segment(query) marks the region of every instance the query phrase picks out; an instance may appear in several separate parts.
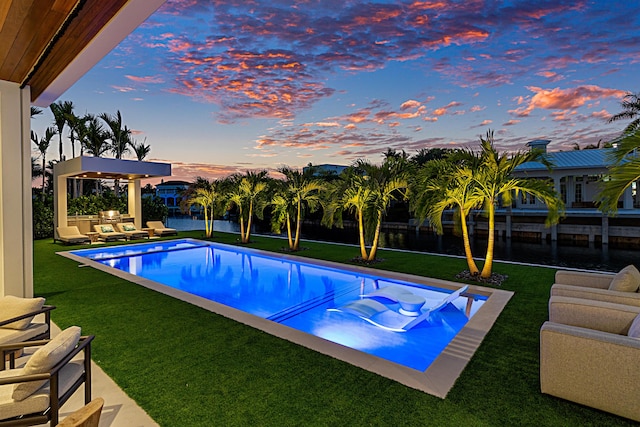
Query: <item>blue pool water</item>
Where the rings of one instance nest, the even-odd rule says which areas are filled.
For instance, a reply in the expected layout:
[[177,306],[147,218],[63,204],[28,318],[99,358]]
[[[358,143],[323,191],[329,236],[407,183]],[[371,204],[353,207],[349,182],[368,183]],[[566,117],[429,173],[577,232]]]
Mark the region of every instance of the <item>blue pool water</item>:
[[[434,305],[448,295],[451,291],[409,283],[383,277],[343,270],[267,255],[243,248],[189,239],[73,251],[73,254],[237,309],[424,372],[485,301],[482,296],[460,297],[407,332],[392,332],[373,325],[352,314],[330,310],[363,299],[363,295],[387,286],[401,286],[426,300],[425,307]],[[397,310],[397,304],[388,303],[389,310]]]

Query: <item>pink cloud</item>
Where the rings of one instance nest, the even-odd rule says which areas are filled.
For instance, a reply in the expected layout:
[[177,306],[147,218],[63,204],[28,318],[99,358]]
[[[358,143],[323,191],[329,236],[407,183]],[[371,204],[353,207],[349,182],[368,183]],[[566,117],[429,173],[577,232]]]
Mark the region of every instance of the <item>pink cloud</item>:
[[509,112],[521,117],[529,116],[531,112],[537,109],[562,110],[573,110],[583,106],[589,101],[594,101],[607,98],[623,98],[627,92],[620,90],[603,88],[593,85],[586,85],[563,90],[558,88],[550,89],[544,89],[537,87],[527,87],[534,95],[530,98],[518,97],[518,104],[525,104],[525,106]]

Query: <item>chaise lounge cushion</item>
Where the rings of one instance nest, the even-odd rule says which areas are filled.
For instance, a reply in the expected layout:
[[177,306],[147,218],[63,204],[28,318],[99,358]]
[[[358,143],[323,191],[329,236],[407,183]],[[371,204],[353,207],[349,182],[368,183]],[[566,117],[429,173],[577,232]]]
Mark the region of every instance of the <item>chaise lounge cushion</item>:
[[640,284],[640,273],[635,266],[629,265],[618,272],[614,277],[609,287],[609,290],[621,291],[626,292],[635,292],[639,290]]
[[[23,369],[23,374],[27,375],[47,373],[75,348],[79,340],[81,332],[81,327],[73,326],[66,329],[56,336],[48,343],[36,351],[28,360]],[[42,381],[33,381],[21,383],[15,385],[12,397],[18,401],[22,401],[31,395],[48,382],[44,380]]]
[[[22,298],[9,295],[0,298],[0,321],[6,320],[33,312],[40,310],[45,302],[45,298]],[[3,328],[23,330],[29,327],[33,318],[33,316],[5,325],[1,327]]]

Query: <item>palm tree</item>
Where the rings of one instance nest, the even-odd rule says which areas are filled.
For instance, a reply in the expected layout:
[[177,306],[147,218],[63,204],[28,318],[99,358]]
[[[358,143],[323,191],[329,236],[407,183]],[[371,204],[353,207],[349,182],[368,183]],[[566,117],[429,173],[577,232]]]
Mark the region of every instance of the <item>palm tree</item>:
[[[378,246],[383,217],[392,200],[396,200],[400,197],[406,198],[406,190],[408,186],[406,175],[406,156],[386,156],[382,164],[378,166],[362,160],[357,161],[353,167],[347,170],[336,183],[332,185],[325,207],[323,222],[330,227],[337,219],[339,227],[341,223],[342,211],[348,211],[355,215],[358,226],[360,249],[362,260],[370,262],[375,260]],[[366,247],[367,237],[373,235],[369,253]]]
[[635,133],[636,131],[640,129],[640,93],[635,94],[629,93],[623,98],[622,104],[623,111],[612,116],[608,122],[612,122],[625,119],[633,119],[629,125],[623,130],[622,137]]
[[212,237],[213,229],[213,225],[215,217],[215,207],[220,198],[220,194],[218,191],[218,181],[209,182],[208,180],[201,178],[197,178],[195,182],[191,184],[188,194],[184,200],[184,206],[189,208],[194,205],[203,207],[205,226],[205,234],[207,238]]
[[480,165],[473,173],[473,186],[474,198],[482,198],[488,219],[488,240],[485,261],[480,276],[484,278],[490,277],[492,272],[493,254],[495,238],[495,210],[499,202],[507,206],[511,205],[512,199],[520,194],[533,196],[542,201],[546,204],[548,211],[545,223],[548,226],[557,223],[564,208],[563,204],[550,181],[531,178],[518,178],[513,176],[514,170],[520,165],[527,162],[539,162],[551,166],[542,151],[536,150],[524,152],[518,152],[510,156],[505,153],[501,154],[494,147],[493,131],[488,131],[486,137],[480,139],[482,149],[480,155]]
[[30,106],[30,117],[32,118],[36,116],[41,115],[43,112],[44,111],[40,108],[35,106]]
[[[96,157],[100,157],[109,150],[109,146],[107,142],[109,135],[104,129],[98,120],[96,116],[89,114],[86,117],[87,119],[85,127],[81,129],[80,138],[81,144],[88,153]],[[96,180],[96,192],[99,192],[99,180]]]
[[[131,147],[135,154],[138,161],[142,161],[147,157],[150,152],[151,148],[150,145],[146,144],[143,142],[139,144],[135,140],[131,140],[130,143]],[[146,142],[146,137],[145,140]]]
[[[306,210],[310,212],[317,210],[320,206],[320,192],[324,187],[322,182],[313,178],[314,171],[313,168],[308,168],[304,173],[287,167],[283,167],[278,170],[285,176],[285,181],[280,181],[276,193],[272,198],[271,203],[274,208],[273,225],[279,231],[282,224],[286,224],[289,244],[289,249],[293,251],[299,250],[302,221]],[[291,223],[292,217],[295,218],[295,235],[292,235],[291,228]]]
[[46,162],[46,153],[49,148],[52,139],[55,135],[56,131],[54,127],[48,127],[43,138],[39,139],[37,134],[32,129],[31,134],[31,139],[41,153],[42,161],[41,174],[42,172],[42,198],[44,199],[45,194]]
[[262,218],[264,208],[267,204],[268,199],[267,194],[268,185],[266,181],[267,171],[264,170],[259,172],[248,171],[243,175],[236,174],[229,177],[226,185],[229,189],[225,191],[227,197],[228,203],[238,209],[241,232],[241,243],[250,243],[251,228],[254,214],[259,218]]
[[85,124],[88,119],[87,116],[78,117],[74,112],[66,115],[66,122],[69,127],[69,138],[71,143],[72,153],[72,157],[76,158],[75,157],[75,144],[80,138],[80,134]]
[[[107,133],[111,142],[110,149],[116,159],[122,159],[122,156],[129,151],[130,139],[131,131],[125,126],[123,126],[122,116],[119,110],[117,110],[116,114],[112,116],[106,113],[99,114],[99,117],[107,124],[108,128]],[[117,198],[119,194],[119,180],[116,178],[114,185],[114,192]]]
[[627,134],[619,140],[616,148],[609,153],[610,158],[614,165],[610,169],[609,176],[605,180],[601,182],[601,190],[596,197],[598,203],[598,207],[602,212],[613,214],[617,212],[618,205],[618,201],[628,187],[640,179],[640,158],[636,152],[640,145],[640,128],[631,133]]
[[73,113],[73,103],[70,101],[59,101],[56,103],[52,103],[49,108],[54,116],[54,124],[57,130],[59,137],[59,161],[63,161],[63,145],[62,140],[64,127],[67,122],[67,117]]
[[[429,161],[417,170],[411,183],[412,191],[411,206],[421,224],[427,217],[438,234],[442,234],[443,230],[442,223],[442,217],[445,210],[452,208],[456,209],[462,232],[465,255],[470,272],[473,276],[479,274],[479,270],[473,258],[470,242],[467,223],[467,217],[471,210],[481,206],[482,200],[475,196],[473,190],[473,170],[471,165],[456,164],[453,154],[444,159]],[[467,151],[466,155],[470,156],[473,154]]]

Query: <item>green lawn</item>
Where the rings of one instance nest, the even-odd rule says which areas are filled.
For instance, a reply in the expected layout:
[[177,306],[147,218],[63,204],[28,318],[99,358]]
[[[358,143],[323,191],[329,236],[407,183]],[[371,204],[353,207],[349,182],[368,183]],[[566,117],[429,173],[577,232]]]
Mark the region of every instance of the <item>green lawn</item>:
[[[539,328],[546,319],[548,297],[555,270],[496,263],[493,271],[510,276],[501,287],[515,294],[446,399],[442,400],[345,363],[91,268],[83,267],[54,253],[77,248],[53,244],[51,240],[34,241],[34,269],[35,293],[58,307],[51,317],[62,328],[79,324],[85,334],[97,335],[92,347],[94,360],[161,426],[259,425],[278,426],[339,425],[344,426],[376,425],[485,426],[571,426],[636,425],[627,420],[541,394],[539,390]],[[462,259],[381,250],[378,257],[386,259],[374,267],[450,280],[467,265]],[[345,262],[358,254],[357,247],[304,242],[301,256]],[[278,252],[285,243],[281,240],[257,236],[250,247]],[[213,241],[235,244],[238,236],[216,232]],[[180,237],[201,237],[202,232],[181,232]]]

